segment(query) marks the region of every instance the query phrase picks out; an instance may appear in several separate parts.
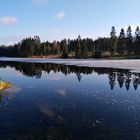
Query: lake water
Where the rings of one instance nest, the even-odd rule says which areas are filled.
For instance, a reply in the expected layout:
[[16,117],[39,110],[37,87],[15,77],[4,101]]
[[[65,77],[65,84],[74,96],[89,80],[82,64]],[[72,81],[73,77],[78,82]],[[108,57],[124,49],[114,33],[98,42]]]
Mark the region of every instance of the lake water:
[[140,74],[136,73],[132,73],[128,70],[97,68],[80,67],[72,66],[67,66],[60,64],[49,64],[10,62],[0,62],[0,77],[2,81],[12,82],[13,87],[0,92],[0,140],[125,140],[140,139]]

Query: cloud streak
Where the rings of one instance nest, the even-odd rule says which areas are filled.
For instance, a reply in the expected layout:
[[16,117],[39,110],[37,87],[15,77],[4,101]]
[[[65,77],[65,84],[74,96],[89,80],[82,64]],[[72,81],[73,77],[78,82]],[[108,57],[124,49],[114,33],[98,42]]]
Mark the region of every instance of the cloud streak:
[[57,33],[61,31],[61,29],[59,28],[52,28],[48,31],[55,33]]
[[16,17],[12,16],[3,16],[5,17],[0,17],[0,24],[9,25],[11,25],[17,23],[17,21],[18,21]]
[[32,0],[32,2],[36,3],[45,4],[49,1],[47,0]]
[[25,35],[15,34],[17,35],[5,36],[0,36],[0,44],[3,44],[1,45],[5,44],[6,46],[15,44],[16,43],[20,41],[24,38],[30,35]]
[[55,18],[59,20],[64,18],[65,16],[65,12],[63,11],[58,12],[55,16]]

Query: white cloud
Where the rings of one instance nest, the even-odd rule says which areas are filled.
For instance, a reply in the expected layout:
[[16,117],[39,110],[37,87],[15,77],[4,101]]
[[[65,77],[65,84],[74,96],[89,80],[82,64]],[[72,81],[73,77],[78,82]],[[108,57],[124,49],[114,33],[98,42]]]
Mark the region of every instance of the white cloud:
[[61,11],[59,12],[55,15],[56,20],[57,19],[63,19],[65,16],[65,12],[63,11]]
[[66,90],[62,89],[56,90],[56,92],[61,96],[65,97],[67,93]]
[[62,31],[58,28],[52,28],[51,27],[50,32],[52,32],[56,33]]
[[0,24],[11,25],[11,24],[15,24],[17,22],[17,18],[13,16],[6,16],[4,17],[0,17]]
[[17,34],[18,35],[6,36],[0,36],[0,45],[4,45],[9,46],[7,45],[12,45],[19,42],[20,41],[24,38],[28,36],[27,35],[23,35]]
[[45,4],[49,1],[47,0],[31,0],[35,3],[38,3]]

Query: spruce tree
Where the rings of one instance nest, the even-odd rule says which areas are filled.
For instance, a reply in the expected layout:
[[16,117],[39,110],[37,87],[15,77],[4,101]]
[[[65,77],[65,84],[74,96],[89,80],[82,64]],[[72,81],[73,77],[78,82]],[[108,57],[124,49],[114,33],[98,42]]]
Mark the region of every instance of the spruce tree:
[[111,38],[116,38],[116,30],[114,26],[112,26],[111,33],[110,34]]
[[133,50],[133,39],[131,27],[130,25],[127,30],[126,44],[126,50],[128,54],[131,54]]
[[126,39],[125,41],[126,38],[124,29],[122,27],[118,40],[117,47],[117,51],[119,54],[120,55],[124,55],[126,48]]
[[115,27],[113,26],[111,30],[110,37],[111,35],[110,40],[110,47],[109,51],[113,53],[113,55],[116,51],[117,40],[116,31]]
[[135,32],[135,40],[138,40],[140,37],[140,30],[138,25]]
[[83,58],[87,58],[88,56],[88,52],[86,40],[85,39],[82,41],[81,50],[81,57]]
[[135,32],[135,36],[134,47],[134,54],[140,54],[140,30],[138,26],[137,27]]
[[75,58],[81,58],[81,38],[79,34],[77,41],[76,47]]

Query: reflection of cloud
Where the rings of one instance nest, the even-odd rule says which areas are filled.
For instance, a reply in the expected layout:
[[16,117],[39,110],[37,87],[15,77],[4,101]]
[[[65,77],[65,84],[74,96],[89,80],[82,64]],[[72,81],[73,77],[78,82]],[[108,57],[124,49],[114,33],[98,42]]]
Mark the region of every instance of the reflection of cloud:
[[46,4],[48,0],[31,0],[35,3]]
[[4,90],[9,93],[16,93],[20,91],[22,89],[20,87],[14,86],[14,87]]
[[31,86],[27,86],[28,89],[33,89],[35,87]]
[[13,99],[16,95],[21,89],[20,87],[14,86],[14,87],[4,90],[3,101],[5,102],[6,106],[12,98]]
[[23,74],[19,72],[16,72],[16,76],[23,76]]
[[5,25],[9,25],[14,24],[17,22],[17,18],[13,16],[6,16],[4,17],[0,17],[0,23]]
[[[65,121],[65,120],[61,115],[57,114],[58,113],[59,107],[57,106],[53,106],[49,105],[47,103],[39,105],[39,107],[40,111],[48,117],[53,118],[55,118],[58,124],[64,123]],[[54,110],[58,110],[57,111],[57,113],[54,111]]]
[[67,93],[66,92],[64,89],[60,89],[55,91],[61,96],[65,97]]
[[40,105],[39,107],[41,112],[49,117],[54,117],[55,116],[55,112],[53,112],[53,110],[46,104],[44,105]]
[[59,28],[52,28],[51,27],[50,32],[57,33],[61,31]]
[[48,80],[57,81],[61,80],[61,77],[59,76],[53,76]]
[[63,11],[58,12],[55,16],[55,18],[59,20],[64,18],[65,16],[65,12]]

